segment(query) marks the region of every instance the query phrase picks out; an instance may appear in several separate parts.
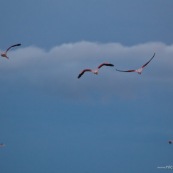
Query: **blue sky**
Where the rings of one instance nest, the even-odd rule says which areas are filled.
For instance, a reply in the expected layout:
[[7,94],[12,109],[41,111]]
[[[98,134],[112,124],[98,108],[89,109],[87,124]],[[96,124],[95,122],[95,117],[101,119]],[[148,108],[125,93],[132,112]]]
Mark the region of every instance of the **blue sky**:
[[[173,2],[169,0],[164,1],[160,0],[133,1],[117,0],[55,0],[30,1],[20,0],[1,1],[1,12],[0,19],[2,25],[0,35],[1,40],[0,51],[5,50],[10,44],[21,43],[23,46],[9,50],[10,61],[1,58],[0,63],[0,143],[5,143],[6,147],[0,149],[0,173],[53,173],[57,172],[66,173],[72,172],[77,173],[135,172],[133,173],[159,172],[158,166],[173,165],[172,145],[168,145],[168,140],[173,139],[172,118],[173,77],[173,61],[172,12]],[[101,69],[98,75],[87,73],[80,79],[76,78],[83,68],[96,68],[101,62],[112,62],[116,68],[106,67]],[[151,58],[154,52],[157,54],[141,75],[134,73],[118,73],[114,68],[125,69],[138,68]]]

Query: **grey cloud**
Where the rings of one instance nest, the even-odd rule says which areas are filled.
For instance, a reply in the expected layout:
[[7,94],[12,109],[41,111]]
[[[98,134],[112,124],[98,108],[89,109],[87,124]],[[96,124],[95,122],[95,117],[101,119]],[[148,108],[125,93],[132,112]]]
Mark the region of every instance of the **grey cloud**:
[[[10,61],[1,60],[0,77],[4,81],[16,81],[15,86],[25,82],[27,86],[35,87],[44,91],[67,97],[89,97],[92,95],[100,95],[104,98],[108,96],[127,97],[135,97],[136,93],[140,92],[142,86],[146,90],[150,86],[147,82],[159,84],[166,81],[167,85],[173,85],[173,80],[172,76],[173,70],[173,45],[166,45],[163,43],[157,42],[153,42],[130,46],[125,46],[118,43],[108,43],[106,44],[82,41],[80,42],[63,44],[55,47],[48,51],[34,46],[16,49],[10,52]],[[96,68],[101,62],[112,62],[117,68],[121,69],[138,68],[152,56],[155,51],[157,55],[144,71],[142,75],[116,72],[115,68],[102,68],[100,71],[98,76],[87,73],[80,79],[76,79],[80,71],[85,68]]]

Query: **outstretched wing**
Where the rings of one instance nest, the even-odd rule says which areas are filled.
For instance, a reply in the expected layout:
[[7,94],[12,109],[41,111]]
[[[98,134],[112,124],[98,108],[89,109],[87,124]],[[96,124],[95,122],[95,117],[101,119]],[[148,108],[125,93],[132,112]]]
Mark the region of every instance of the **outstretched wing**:
[[0,142],[0,147],[5,147],[5,144],[1,143]]
[[93,70],[89,69],[85,69],[78,75],[78,79],[79,78],[86,72],[91,72]]
[[98,68],[99,69],[103,66],[115,66],[113,64],[109,63],[103,63],[99,65]]
[[116,71],[123,72],[135,72],[137,70],[120,70],[116,69]]
[[173,141],[171,140],[169,140],[168,143],[171,144],[173,143]]
[[154,53],[151,59],[141,67],[143,68],[148,65],[153,58],[154,58],[155,54],[156,53]]
[[6,54],[12,47],[21,46],[20,42],[19,44],[16,44],[9,47],[6,51]]

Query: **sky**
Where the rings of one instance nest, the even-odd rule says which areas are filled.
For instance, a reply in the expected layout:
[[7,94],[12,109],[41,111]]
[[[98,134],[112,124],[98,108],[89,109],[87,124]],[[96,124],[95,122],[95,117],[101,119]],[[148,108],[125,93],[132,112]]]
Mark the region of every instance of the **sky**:
[[[143,1],[137,0],[72,0],[12,0],[1,0],[1,6],[0,53],[12,44],[21,43],[20,47],[13,48],[8,52],[9,60],[1,57],[0,62],[0,143],[4,143],[5,147],[0,147],[0,173],[7,173],[101,173],[125,173],[167,172],[169,166],[173,167],[173,145],[168,144],[169,140],[173,139],[172,113],[173,83],[173,28],[172,17],[173,0],[147,0]],[[111,62],[115,67],[104,67],[99,70],[99,74],[85,73],[79,80],[77,76],[85,67],[94,69],[104,62]],[[124,70],[139,68],[151,58],[155,52],[155,57],[143,71],[141,75],[134,73],[117,72],[115,68]]]

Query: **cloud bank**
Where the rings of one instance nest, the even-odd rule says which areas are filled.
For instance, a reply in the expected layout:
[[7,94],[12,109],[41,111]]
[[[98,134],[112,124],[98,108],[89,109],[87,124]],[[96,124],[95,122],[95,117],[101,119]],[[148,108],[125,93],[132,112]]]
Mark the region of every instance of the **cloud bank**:
[[[8,61],[5,59],[1,58],[0,67],[0,72],[1,86],[10,85],[10,84],[17,87],[21,86],[35,88],[35,89],[50,93],[65,97],[76,97],[80,98],[88,96],[100,96],[104,97],[109,96],[126,97],[134,97],[140,90],[145,88],[144,92],[153,85],[161,85],[163,90],[164,88],[171,89],[173,82],[172,73],[173,75],[173,45],[169,45],[159,42],[152,42],[130,46],[125,46],[119,43],[101,43],[82,41],[80,42],[63,44],[52,48],[48,51],[34,46],[26,47],[21,47],[17,49],[13,49],[9,53],[10,60]],[[77,77],[81,70],[85,68],[96,68],[101,62],[109,62],[114,64],[116,68],[106,67],[100,69],[98,76],[90,73],[87,73],[78,80]],[[155,57],[143,72],[143,74],[139,75],[135,73],[121,73],[116,71],[115,68],[122,69],[133,69],[138,68],[151,58],[154,52],[157,53]]]

